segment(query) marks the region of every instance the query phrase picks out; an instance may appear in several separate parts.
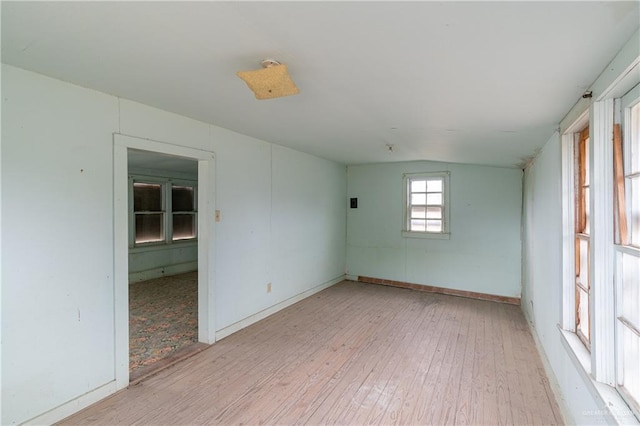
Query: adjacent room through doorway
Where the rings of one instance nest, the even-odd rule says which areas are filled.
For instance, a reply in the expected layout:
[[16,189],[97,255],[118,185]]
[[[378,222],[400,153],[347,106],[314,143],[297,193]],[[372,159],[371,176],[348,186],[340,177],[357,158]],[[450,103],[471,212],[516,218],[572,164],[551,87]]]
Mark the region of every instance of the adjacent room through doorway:
[[129,209],[129,367],[131,380],[135,380],[169,364],[198,348],[198,276],[197,215],[197,161],[169,155],[130,149],[128,153]]

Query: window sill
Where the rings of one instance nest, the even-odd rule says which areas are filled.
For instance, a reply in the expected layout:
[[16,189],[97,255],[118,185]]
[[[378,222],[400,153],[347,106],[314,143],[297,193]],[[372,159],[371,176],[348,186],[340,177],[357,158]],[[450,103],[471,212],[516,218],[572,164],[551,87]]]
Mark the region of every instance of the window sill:
[[434,239],[441,239],[450,240],[450,233],[436,233],[420,232],[402,231],[402,236],[406,238],[411,238]]
[[169,243],[150,243],[147,245],[140,245],[129,248],[129,253],[137,253],[153,251],[157,251],[177,249],[194,246],[197,246],[197,239],[193,239],[189,240],[179,240],[175,242]]
[[591,355],[575,333],[564,330],[558,325],[562,338],[561,340],[571,359],[585,383],[587,388],[596,400],[602,401],[603,408],[592,413],[582,413],[585,415],[597,415],[602,416],[608,419],[608,423],[620,425],[640,425],[640,423],[615,388],[600,382],[595,381],[590,373],[591,369]]

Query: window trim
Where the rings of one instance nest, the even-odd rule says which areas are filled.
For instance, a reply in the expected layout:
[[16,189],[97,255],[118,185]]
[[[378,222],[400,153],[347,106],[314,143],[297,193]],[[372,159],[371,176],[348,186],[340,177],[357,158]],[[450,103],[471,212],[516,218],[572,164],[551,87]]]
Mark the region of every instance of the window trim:
[[[406,238],[446,239],[450,239],[450,171],[438,171],[436,172],[404,173],[402,182],[403,204],[402,230],[401,235]],[[419,178],[442,178],[443,184],[443,204],[442,202],[443,212],[442,220],[443,222],[443,228],[441,232],[423,231],[410,231],[408,226],[409,222],[409,181]]]
[[609,99],[599,102],[594,102],[589,110],[585,111],[565,132],[562,137],[563,167],[562,175],[563,183],[563,268],[565,272],[563,278],[562,328],[567,331],[576,334],[575,309],[575,242],[573,235],[575,231],[575,201],[574,176],[577,171],[573,162],[574,146],[578,141],[580,130],[589,124],[590,129],[590,175],[591,195],[590,199],[591,221],[590,277],[591,281],[590,308],[591,360],[589,373],[598,381],[613,387],[615,381],[614,376],[615,341],[613,330],[614,311],[615,307],[612,289],[613,283],[613,163],[612,143],[611,137],[613,130],[613,99]]
[[[625,319],[620,311],[622,292],[620,288],[623,284],[620,278],[622,266],[623,255],[627,255],[640,258],[640,247],[632,245],[632,228],[626,229],[628,240],[622,242],[622,229],[618,223],[618,229],[616,229],[615,242],[613,246],[615,267],[614,272],[614,286],[616,294],[615,330],[616,336],[616,351],[615,388],[640,420],[640,400],[633,398],[624,387],[623,366],[623,342],[621,337],[625,328],[637,334],[638,330],[634,324],[625,323]],[[631,114],[631,109],[640,105],[640,83],[619,99],[619,107],[615,108],[622,113],[622,126],[618,129],[618,133],[623,132],[622,143],[620,147],[623,162],[622,180],[625,184],[623,207],[626,202],[626,210],[621,213],[629,218],[633,207],[633,199],[631,193],[631,185],[627,185],[627,180],[631,172],[631,155],[624,155],[631,152],[632,143]],[[640,128],[638,130],[636,137],[640,137]],[[620,209],[617,202],[615,208]],[[617,185],[615,190],[619,191]]]
[[578,142],[581,130],[589,125],[589,111],[587,108],[565,132],[562,136],[562,201],[563,211],[562,215],[563,221],[563,296],[561,317],[562,321],[562,329],[575,333],[576,325],[575,311],[576,307],[575,298],[575,220],[576,210],[575,177],[576,173],[575,154],[575,146]]
[[[565,346],[572,357],[581,362],[576,362],[596,393],[610,405],[608,409],[616,421],[637,422],[639,417],[617,386],[618,350],[616,334],[616,304],[614,288],[614,207],[613,202],[614,174],[613,137],[615,104],[612,98],[592,103],[591,108],[584,111],[575,122],[567,127],[561,137],[562,161],[563,252],[563,296],[560,328]],[[588,124],[592,127],[590,140],[591,208],[591,232],[593,248],[591,254],[592,295],[590,299],[592,348],[590,355],[576,333],[575,311],[575,178],[574,147],[578,139],[580,130]]]
[[613,190],[614,185],[613,158],[614,99],[605,99],[592,105],[592,122],[593,130],[590,143],[591,153],[591,167],[592,197],[591,201],[592,227],[591,233],[592,237],[591,261],[592,275],[591,315],[592,339],[592,374],[595,379],[610,386],[615,386],[615,368],[616,364],[615,341],[615,295],[613,290],[614,258],[613,243],[614,239]]

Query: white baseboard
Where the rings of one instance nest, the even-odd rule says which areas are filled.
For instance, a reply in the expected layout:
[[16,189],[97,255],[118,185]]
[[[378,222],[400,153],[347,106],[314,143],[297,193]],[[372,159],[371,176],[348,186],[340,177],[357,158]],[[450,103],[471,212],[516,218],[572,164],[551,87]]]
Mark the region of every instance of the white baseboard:
[[143,271],[129,273],[129,282],[131,283],[153,279],[190,272],[198,270],[198,261],[190,262],[167,266],[160,267]]
[[25,425],[50,425],[62,420],[99,401],[116,392],[117,391],[116,382],[112,381],[68,402],[61,405],[43,414],[29,420],[23,423]]
[[314,294],[338,283],[344,280],[345,276],[343,275],[336,278],[283,301],[266,309],[248,317],[231,325],[218,330],[215,335],[216,341],[220,340],[277,312]]
[[[47,425],[55,423],[68,417],[116,392],[118,389],[114,380],[81,396],[59,406],[43,414],[24,422],[25,425]],[[297,295],[222,329],[216,332],[216,340],[222,339],[293,304],[344,280],[345,276],[340,276]]]

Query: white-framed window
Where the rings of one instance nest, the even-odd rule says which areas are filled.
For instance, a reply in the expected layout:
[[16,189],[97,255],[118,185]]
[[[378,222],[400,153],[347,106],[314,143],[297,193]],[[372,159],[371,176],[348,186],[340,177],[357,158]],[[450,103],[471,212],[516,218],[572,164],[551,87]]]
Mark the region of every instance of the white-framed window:
[[610,98],[594,102],[567,130],[562,137],[563,167],[563,303],[562,324],[568,346],[591,379],[616,388],[620,402],[612,412],[614,416],[634,416],[640,420],[640,161],[640,86],[636,86],[621,98]]
[[196,228],[197,220],[196,203],[196,188],[194,184],[190,185],[184,184],[180,185],[173,183],[171,185],[172,241],[195,239],[197,235]]
[[574,218],[575,230],[575,331],[577,335],[589,350],[591,337],[590,326],[590,300],[591,296],[590,253],[591,239],[590,234],[591,218],[590,196],[591,190],[589,172],[590,157],[589,140],[589,126],[578,132],[574,149],[575,184],[574,188],[575,204],[575,213]]
[[174,242],[194,240],[197,238],[197,187],[194,181],[142,176],[130,176],[130,220],[131,224],[130,247],[147,245],[170,244]]
[[614,124],[614,190],[615,246],[616,330],[616,386],[623,397],[635,413],[640,419],[640,86],[636,86],[620,100],[622,124]]
[[450,233],[449,224],[449,172],[443,172],[415,173],[403,175],[404,200],[403,236],[425,238],[449,238]]

